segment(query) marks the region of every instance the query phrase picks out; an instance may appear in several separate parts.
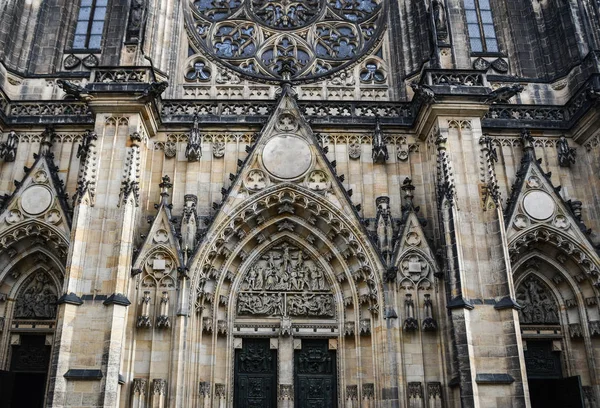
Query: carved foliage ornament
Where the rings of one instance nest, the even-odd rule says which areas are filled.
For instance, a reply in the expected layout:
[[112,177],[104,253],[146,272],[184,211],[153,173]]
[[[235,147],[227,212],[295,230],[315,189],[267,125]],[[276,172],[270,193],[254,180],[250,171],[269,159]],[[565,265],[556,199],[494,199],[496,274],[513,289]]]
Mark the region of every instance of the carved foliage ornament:
[[299,249],[286,243],[271,249],[251,266],[244,276],[241,289],[238,295],[237,312],[239,316],[282,316],[305,317],[319,317],[330,318],[335,316],[334,301],[325,273],[322,268]]
[[295,81],[312,81],[334,72],[347,68],[372,50],[379,41],[384,28],[386,0],[343,1],[333,0],[190,0],[187,21],[190,38],[196,50],[206,52],[227,67],[249,77],[274,81],[286,78]]

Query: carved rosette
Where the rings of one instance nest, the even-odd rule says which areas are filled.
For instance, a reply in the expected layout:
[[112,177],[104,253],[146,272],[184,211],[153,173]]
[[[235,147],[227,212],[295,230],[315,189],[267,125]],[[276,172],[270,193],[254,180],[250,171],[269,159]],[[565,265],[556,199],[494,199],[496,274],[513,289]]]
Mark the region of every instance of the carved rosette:
[[276,317],[280,316],[333,318],[335,314],[334,301],[330,286],[324,271],[320,265],[306,255],[302,250],[286,243],[274,247],[258,259],[245,273],[237,299],[237,316],[253,316]]

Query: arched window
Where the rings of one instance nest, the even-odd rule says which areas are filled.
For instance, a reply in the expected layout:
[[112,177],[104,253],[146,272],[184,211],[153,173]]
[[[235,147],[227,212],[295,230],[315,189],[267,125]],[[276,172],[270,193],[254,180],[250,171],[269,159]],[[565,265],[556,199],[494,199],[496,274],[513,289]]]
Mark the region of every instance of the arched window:
[[498,44],[493,21],[490,0],[464,0],[468,32],[472,53],[495,53],[499,52]]
[[73,49],[100,49],[107,8],[107,4],[108,0],[81,0],[76,29],[73,44]]

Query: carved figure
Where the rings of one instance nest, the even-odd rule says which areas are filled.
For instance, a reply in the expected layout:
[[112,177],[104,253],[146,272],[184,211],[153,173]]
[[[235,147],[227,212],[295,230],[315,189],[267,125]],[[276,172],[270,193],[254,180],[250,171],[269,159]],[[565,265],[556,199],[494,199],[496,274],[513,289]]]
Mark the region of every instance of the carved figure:
[[6,142],[0,143],[0,156],[7,162],[12,162],[15,160],[16,156],[18,142],[18,138],[17,134],[13,131],[8,134]]
[[194,116],[194,123],[192,128],[189,133],[188,139],[188,143],[186,148],[185,155],[189,162],[193,162],[197,161],[201,158],[202,154],[201,147],[201,135],[200,133],[198,116],[196,113]]
[[393,236],[392,219],[389,206],[389,197],[383,196],[376,199],[377,211],[376,221],[377,231],[377,236],[379,249],[386,262],[389,263],[393,248]]
[[381,129],[379,118],[377,117],[376,121],[376,125],[373,137],[372,158],[374,163],[384,163],[388,160],[389,156],[383,133]]
[[576,149],[569,147],[566,137],[563,134],[559,139],[557,145],[559,164],[562,167],[570,167],[570,165],[575,163],[576,159]]

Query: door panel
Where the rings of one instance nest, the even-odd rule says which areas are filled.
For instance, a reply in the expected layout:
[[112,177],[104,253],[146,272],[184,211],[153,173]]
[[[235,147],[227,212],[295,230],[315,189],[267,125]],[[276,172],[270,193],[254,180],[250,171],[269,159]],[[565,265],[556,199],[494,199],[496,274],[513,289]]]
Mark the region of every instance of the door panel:
[[236,350],[235,359],[235,365],[234,406],[237,408],[276,408],[277,396],[277,357],[276,350],[270,350],[270,339],[244,339],[242,349]]
[[337,375],[336,352],[328,350],[328,340],[302,340],[302,350],[295,350],[295,362],[294,366],[295,374],[295,389],[297,405],[298,408],[328,408],[337,406]]

